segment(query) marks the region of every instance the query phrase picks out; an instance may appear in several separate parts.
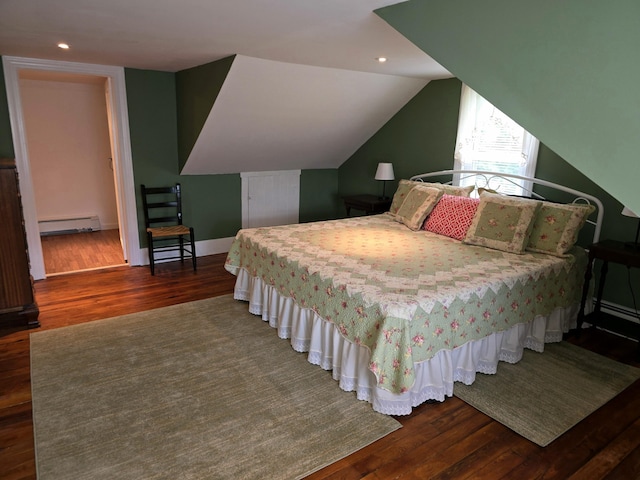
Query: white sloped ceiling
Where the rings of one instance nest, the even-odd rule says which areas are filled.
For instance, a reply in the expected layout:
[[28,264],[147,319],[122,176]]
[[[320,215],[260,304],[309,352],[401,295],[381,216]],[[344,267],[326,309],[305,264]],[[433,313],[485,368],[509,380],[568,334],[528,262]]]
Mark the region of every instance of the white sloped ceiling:
[[417,93],[429,82],[425,79],[294,64],[237,55],[201,132],[182,170],[181,174],[223,174],[256,171],[337,168],[345,161]]

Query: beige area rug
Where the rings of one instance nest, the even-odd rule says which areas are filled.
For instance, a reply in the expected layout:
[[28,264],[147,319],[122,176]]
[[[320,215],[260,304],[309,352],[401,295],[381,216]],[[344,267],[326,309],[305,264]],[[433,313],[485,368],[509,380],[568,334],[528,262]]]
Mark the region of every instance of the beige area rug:
[[477,375],[474,383],[469,386],[458,383],[454,384],[454,395],[487,415],[540,446],[546,446],[554,440],[622,391],[640,377],[640,369],[617,362],[566,342],[545,345],[544,354],[525,350],[523,358],[518,364],[499,363],[497,375]]
[[297,353],[263,321],[247,312],[247,304],[225,296],[58,329],[31,334],[32,391],[37,470],[39,480],[86,479],[289,479],[303,477],[354,452],[401,427],[395,419],[374,412],[370,405],[341,390],[328,372],[308,363],[304,354]]

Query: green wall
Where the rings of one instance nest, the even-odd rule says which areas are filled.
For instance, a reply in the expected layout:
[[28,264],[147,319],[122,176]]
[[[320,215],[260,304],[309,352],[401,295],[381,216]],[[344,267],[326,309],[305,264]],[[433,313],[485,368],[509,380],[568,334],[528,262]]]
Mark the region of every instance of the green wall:
[[14,158],[15,154],[14,152],[8,105],[7,100],[3,66],[2,62],[0,60],[0,158]]
[[[178,120],[179,116],[178,89],[176,84],[181,74],[144,70],[126,69],[125,73],[134,175],[135,180],[141,243],[146,246],[139,188],[139,184],[160,185],[180,182],[184,191],[183,207],[185,222],[193,226],[198,240],[233,237],[241,227],[241,179],[239,174],[213,175],[180,175]],[[301,176],[300,221],[311,221],[335,218],[337,209],[337,196],[338,174],[337,169],[324,170],[303,170]],[[200,80],[194,77],[193,70],[187,74],[189,81],[197,84]],[[199,70],[207,75],[211,73],[210,66]],[[187,110],[196,108],[196,102],[192,99]],[[182,90],[184,96],[187,87],[183,77]],[[214,81],[213,86],[219,91],[219,86]],[[197,97],[204,98],[207,94],[201,93]]]
[[178,146],[180,170],[183,168],[222,87],[235,58],[235,55],[213,62],[181,71],[176,74],[177,107],[178,119]]
[[179,182],[183,187],[183,206],[185,222],[194,227],[196,240],[200,240],[235,236],[241,226],[240,175],[223,175],[179,176],[176,92],[176,75],[172,73],[144,70],[126,69],[125,72],[132,153],[141,241],[146,245],[146,237],[142,234],[144,230],[139,185],[144,183],[150,186],[169,184]]
[[[340,168],[340,194],[366,193],[381,194],[381,184],[373,179],[378,160],[393,162],[396,181],[387,183],[387,192],[393,193],[399,179],[430,171],[452,169],[461,89],[462,83],[457,79],[432,81],[350,158]],[[545,145],[541,143],[538,158],[536,177],[564,185],[594,195],[603,201],[605,213],[601,238],[610,238],[625,241],[633,240],[637,226],[637,221],[620,215],[622,204]],[[633,270],[629,272],[623,267],[610,265],[604,299],[633,308],[633,300],[630,293],[627,274],[630,273],[634,285],[640,284],[640,272]],[[592,241],[593,231],[590,227],[585,227],[579,241],[584,247]],[[537,188],[539,193],[555,201],[570,201],[574,199],[559,195],[552,196],[543,188]]]
[[328,220],[338,218],[343,208],[338,189],[339,179],[339,169],[315,169],[313,170],[302,170],[300,181],[300,207],[299,218],[301,223],[315,221]]
[[451,169],[456,139],[461,83],[456,79],[449,79],[430,82],[408,103],[349,159],[340,168],[339,189],[341,196],[361,193],[382,194],[382,182],[376,181],[374,177],[378,162],[392,162],[396,180],[386,182],[386,194],[390,196],[395,191],[399,179],[407,178],[413,175],[430,171]]
[[[216,99],[233,64],[235,55],[220,60],[185,70],[176,73],[176,92],[179,171],[184,166]],[[302,170],[300,181],[300,221],[305,222],[335,218],[339,207],[338,186],[338,169],[333,169]],[[239,175],[211,175],[206,177],[220,177],[224,183],[229,178],[228,188],[223,197],[233,199],[230,206],[241,216],[241,187]],[[189,175],[180,178],[186,179],[194,176]],[[238,216],[238,229],[241,222]]]
[[640,3],[636,0],[619,0],[612,2],[597,0],[489,0],[410,0],[375,11],[387,22],[451,72],[518,122],[566,160],[636,212],[640,212],[640,170],[637,165],[637,139],[640,128],[640,95],[637,85],[640,74],[640,62],[636,61],[640,35]]

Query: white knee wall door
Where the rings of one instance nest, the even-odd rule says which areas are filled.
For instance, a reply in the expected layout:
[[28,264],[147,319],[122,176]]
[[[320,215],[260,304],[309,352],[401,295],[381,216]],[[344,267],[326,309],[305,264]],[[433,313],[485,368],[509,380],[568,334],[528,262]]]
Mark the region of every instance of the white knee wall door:
[[300,170],[287,170],[285,171],[250,172],[241,172],[242,186],[242,228],[249,228],[299,223]]

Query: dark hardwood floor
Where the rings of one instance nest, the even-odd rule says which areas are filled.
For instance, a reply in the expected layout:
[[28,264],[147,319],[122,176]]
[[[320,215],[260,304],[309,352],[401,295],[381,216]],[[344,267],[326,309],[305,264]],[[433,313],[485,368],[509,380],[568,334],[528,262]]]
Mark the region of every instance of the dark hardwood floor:
[[[421,405],[411,415],[398,418],[403,428],[365,448],[311,475],[310,479],[492,479],[640,479],[640,380],[611,401],[547,447],[538,447],[456,398],[451,398],[442,403]],[[40,309],[40,331],[225,294],[232,292],[235,278],[223,269],[225,254],[198,258],[198,271],[194,273],[187,261],[183,266],[178,262],[162,264],[153,278],[146,267],[120,267],[56,276],[35,283],[36,296]],[[0,479],[35,479],[29,355],[29,331],[17,328],[0,328]],[[620,361],[639,366],[636,355],[636,343],[601,331],[589,330],[570,341]]]

